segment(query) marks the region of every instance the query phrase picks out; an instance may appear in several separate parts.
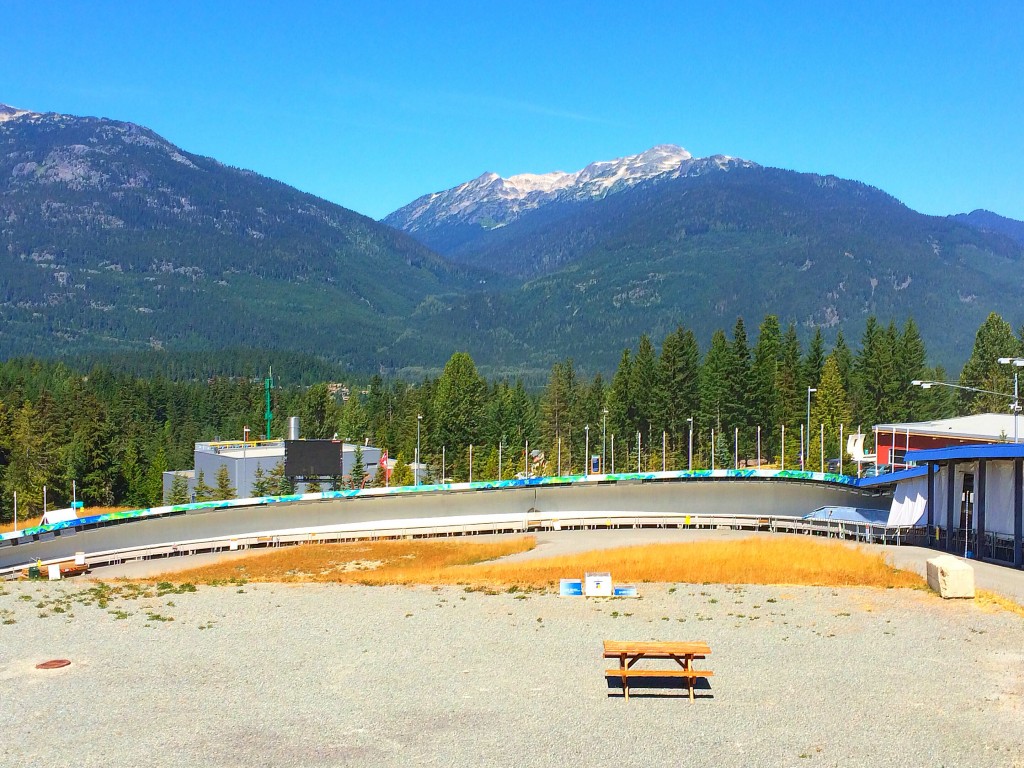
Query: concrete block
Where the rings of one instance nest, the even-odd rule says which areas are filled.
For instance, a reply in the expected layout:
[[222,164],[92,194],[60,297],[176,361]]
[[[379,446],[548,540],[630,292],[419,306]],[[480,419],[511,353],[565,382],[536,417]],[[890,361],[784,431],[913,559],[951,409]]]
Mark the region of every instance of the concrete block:
[[935,591],[943,598],[971,598],[975,596],[973,567],[961,560],[950,555],[943,555],[927,561],[927,580],[929,587]]

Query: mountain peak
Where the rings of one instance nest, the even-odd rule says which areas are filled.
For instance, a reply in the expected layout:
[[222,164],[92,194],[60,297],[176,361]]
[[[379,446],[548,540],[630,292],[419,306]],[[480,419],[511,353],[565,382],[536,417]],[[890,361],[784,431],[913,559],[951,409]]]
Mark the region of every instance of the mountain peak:
[[0,103],[0,122],[3,122],[15,119],[24,116],[37,117],[38,113],[20,109],[6,104]]
[[469,224],[488,229],[504,226],[519,218],[522,213],[556,202],[600,199],[651,180],[701,174],[710,171],[727,171],[733,167],[755,165],[749,162],[722,155],[695,159],[685,148],[672,144],[659,144],[643,152],[610,160],[593,162],[576,172],[522,173],[504,178],[490,171],[473,180],[444,191],[426,195],[387,216],[384,222],[408,232],[420,231],[450,224]]

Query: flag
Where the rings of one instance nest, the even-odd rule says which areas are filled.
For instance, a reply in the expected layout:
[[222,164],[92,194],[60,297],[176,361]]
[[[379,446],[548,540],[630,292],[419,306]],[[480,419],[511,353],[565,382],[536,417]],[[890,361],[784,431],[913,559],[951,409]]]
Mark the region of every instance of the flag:
[[379,464],[385,471],[386,478],[389,480],[391,476],[391,470],[388,463],[388,454],[387,450],[382,450]]

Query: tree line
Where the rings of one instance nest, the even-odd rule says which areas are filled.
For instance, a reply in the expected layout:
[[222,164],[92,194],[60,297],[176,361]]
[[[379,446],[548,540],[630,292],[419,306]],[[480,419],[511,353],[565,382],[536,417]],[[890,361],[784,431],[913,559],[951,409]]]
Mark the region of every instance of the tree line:
[[[1005,412],[1013,389],[1013,371],[997,359],[1024,355],[1024,328],[1017,332],[994,313],[978,329],[972,353],[955,383],[998,395],[936,386],[927,390],[909,385],[912,380],[947,380],[946,370],[928,367],[926,348],[912,319],[900,327],[869,318],[856,350],[840,335],[827,347],[819,329],[805,346],[792,323],[783,329],[775,315],[764,317],[752,342],[743,319],[738,319],[729,334],[719,329],[702,351],[693,331],[680,326],[656,344],[646,335],[623,353],[614,374],[585,376],[569,358],[553,365],[542,391],[528,391],[521,380],[484,381],[468,353],[454,353],[439,376],[412,382],[375,376],[362,386],[352,386],[347,400],[327,382],[274,388],[272,438],[284,436],[286,415],[299,415],[304,437],[370,441],[400,460],[392,484],[412,482],[411,464],[418,456],[424,466],[420,480],[508,478],[525,472],[583,473],[588,455],[619,471],[745,465],[757,460],[791,468],[800,466],[802,426],[810,469],[817,469],[817,458],[841,455],[839,433],[883,423],[923,420],[990,411]],[[192,468],[194,442],[216,439],[240,439],[246,425],[255,437],[263,432],[264,391],[262,379],[217,377],[203,382],[172,381],[160,375],[141,377],[98,365],[85,372],[60,362],[18,359],[0,363],[0,520],[11,520],[15,491],[22,516],[39,514],[45,485],[50,506],[65,505],[74,495],[88,506],[160,504],[164,470]],[[266,480],[271,491],[289,488],[278,476]],[[385,482],[382,473],[368,482]]]

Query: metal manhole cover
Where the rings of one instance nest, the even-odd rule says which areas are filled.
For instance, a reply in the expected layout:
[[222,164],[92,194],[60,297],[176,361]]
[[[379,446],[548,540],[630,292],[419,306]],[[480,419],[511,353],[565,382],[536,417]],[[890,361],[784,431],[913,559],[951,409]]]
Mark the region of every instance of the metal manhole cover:
[[64,659],[52,659],[54,660],[49,660],[36,665],[36,669],[40,669],[45,670],[62,668],[70,665],[71,664],[70,660]]

